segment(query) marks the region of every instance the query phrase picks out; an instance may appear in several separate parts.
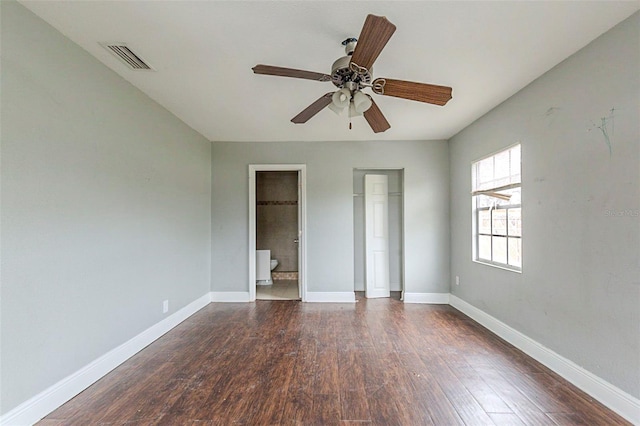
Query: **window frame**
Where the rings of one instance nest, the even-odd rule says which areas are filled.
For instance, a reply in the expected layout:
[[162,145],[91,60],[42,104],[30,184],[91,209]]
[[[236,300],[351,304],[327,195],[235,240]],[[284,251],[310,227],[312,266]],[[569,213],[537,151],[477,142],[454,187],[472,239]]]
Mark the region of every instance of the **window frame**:
[[[508,245],[509,239],[519,239],[521,247],[520,249],[522,252],[522,235],[509,235],[509,216],[508,211],[512,209],[522,209],[521,204],[511,204],[509,205],[505,205],[486,207],[477,207],[474,209],[475,223],[475,230],[474,239],[476,247],[475,248],[475,252],[474,261],[480,263],[491,265],[514,271],[521,272],[522,267],[520,266],[509,264],[509,254]],[[507,259],[507,263],[503,263],[493,260],[493,237],[502,237],[507,238],[507,249],[506,253]],[[506,210],[505,214],[506,230],[504,235],[493,233],[493,219],[492,215],[494,210]],[[490,237],[492,255],[492,259],[479,258],[479,236],[486,236]],[[491,233],[484,233],[480,232],[480,227],[479,223],[480,219],[479,211],[489,211],[491,216],[490,221]]]
[[[520,225],[520,235],[509,235],[509,209],[520,209],[520,220],[522,220],[522,200],[516,204],[494,204],[490,206],[477,207],[477,203],[478,197],[491,195],[482,194],[481,192],[497,192],[511,189],[520,188],[520,197],[522,193],[522,144],[519,142],[472,162],[471,167],[472,178],[471,183],[472,189],[471,193],[472,203],[472,261],[478,263],[518,273],[522,273],[522,225]],[[474,185],[476,177],[473,175],[478,172],[476,169],[481,161],[494,157],[502,153],[507,152],[520,145],[520,178],[518,183],[512,183],[482,190],[477,189]],[[494,244],[493,237],[502,237],[506,238],[506,263],[495,261],[493,252]],[[520,266],[509,264],[509,243],[510,239],[518,239],[520,242]],[[496,210],[505,210],[505,234],[494,234],[493,212]],[[491,259],[482,258],[479,256],[480,236],[488,236],[490,241]],[[481,232],[480,219],[480,211],[489,211],[489,217],[490,233]]]

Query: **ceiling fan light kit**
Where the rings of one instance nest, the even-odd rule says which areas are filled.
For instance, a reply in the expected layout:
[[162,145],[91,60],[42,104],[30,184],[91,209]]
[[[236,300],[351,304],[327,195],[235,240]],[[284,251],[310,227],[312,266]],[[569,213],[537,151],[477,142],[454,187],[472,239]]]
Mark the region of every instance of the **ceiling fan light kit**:
[[344,107],[339,107],[334,104],[336,103],[331,102],[328,106],[329,109],[333,111],[336,115],[341,115],[342,111],[344,111]]
[[362,91],[369,87],[375,95],[390,96],[443,106],[451,99],[451,87],[384,78],[372,79],[373,64],[397,28],[384,17],[369,14],[366,19],[358,39],[350,38],[343,41],[346,55],[335,61],[332,66],[330,75],[321,73],[259,64],[253,68],[254,73],[259,74],[308,79],[323,82],[331,81],[339,90],[326,93],[291,120],[294,124],[303,124],[327,106],[337,114],[349,107],[349,118],[362,114],[375,133],[383,132],[390,128],[389,123],[371,97]]
[[333,93],[332,98],[332,105],[336,108],[341,110],[348,106],[351,101],[352,97],[351,91],[347,88],[343,88]]
[[370,98],[365,94],[361,91],[355,91],[353,98],[353,102],[356,112],[363,113],[367,111],[371,107],[372,103]]

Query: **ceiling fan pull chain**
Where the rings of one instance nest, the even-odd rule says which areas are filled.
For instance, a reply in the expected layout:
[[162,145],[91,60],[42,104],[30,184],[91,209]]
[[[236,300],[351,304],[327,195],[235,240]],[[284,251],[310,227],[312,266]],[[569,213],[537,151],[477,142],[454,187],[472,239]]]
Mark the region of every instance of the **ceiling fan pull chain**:
[[351,100],[351,101],[348,108],[349,126],[349,130],[352,130],[352,118],[354,115],[355,110],[353,102],[353,100]]

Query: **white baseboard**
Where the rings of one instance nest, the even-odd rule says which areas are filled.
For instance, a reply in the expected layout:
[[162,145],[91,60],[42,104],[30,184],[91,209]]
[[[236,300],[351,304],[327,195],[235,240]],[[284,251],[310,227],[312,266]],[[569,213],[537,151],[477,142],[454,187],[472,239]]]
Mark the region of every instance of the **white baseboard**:
[[[402,291],[402,287],[401,283],[390,283],[390,291]],[[357,291],[364,292],[365,290],[365,284],[363,283],[355,283],[354,286],[354,291],[359,292]]]
[[460,311],[536,360],[560,375],[567,380],[634,424],[640,424],[640,400],[627,393],[551,350],[541,344],[454,295],[450,295],[450,305]]
[[403,303],[412,303],[435,304],[449,304],[449,293],[411,293],[405,292],[403,296]]
[[354,292],[311,292],[307,291],[306,296],[306,302],[315,302],[338,303],[355,303],[356,301]]
[[250,298],[249,292],[211,292],[211,302],[223,302],[232,303],[245,302],[249,302]]
[[166,333],[190,316],[211,302],[210,294],[208,293],[124,343],[108,352],[84,367],[31,398],[5,414],[0,419],[0,425],[9,426],[15,426],[32,425],[91,385],[135,354]]

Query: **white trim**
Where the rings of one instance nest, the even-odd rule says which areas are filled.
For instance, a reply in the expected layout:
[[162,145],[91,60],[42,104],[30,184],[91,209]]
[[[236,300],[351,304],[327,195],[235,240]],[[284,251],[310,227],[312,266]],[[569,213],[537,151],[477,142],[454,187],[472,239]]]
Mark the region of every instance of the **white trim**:
[[406,303],[431,304],[449,304],[449,293],[413,293],[405,292],[403,296],[403,302]]
[[236,292],[233,291],[229,292],[210,292],[212,302],[226,302],[230,303],[243,302],[250,302],[250,296],[249,292]]
[[307,288],[306,271],[307,267],[306,250],[306,236],[307,232],[306,213],[306,164],[250,164],[248,169],[249,173],[249,246],[248,254],[249,272],[249,297],[248,301],[256,301],[256,279],[255,262],[256,240],[256,171],[299,171],[300,197],[298,201],[300,222],[298,225],[301,231],[299,238],[298,280],[301,299],[303,302],[307,301]]
[[522,274],[522,269],[514,269],[517,267],[511,267],[507,265],[502,264],[488,260],[484,259],[472,259],[473,262],[476,263],[488,266],[507,271]]
[[356,301],[354,292],[307,292],[307,302],[334,303],[355,303]]
[[[396,284],[390,282],[390,291],[401,291],[401,300],[404,300],[404,293],[406,270],[405,260],[406,246],[406,220],[405,213],[406,209],[405,184],[405,167],[355,167],[352,171],[399,171],[400,186],[401,190],[400,192],[389,193],[389,195],[396,195],[401,197],[401,211],[400,216],[401,228],[400,232],[401,240],[400,245],[401,254],[400,264],[401,272],[400,282]],[[366,282],[362,281],[362,288],[358,288],[358,283],[354,283],[354,291],[365,291]],[[355,194],[354,192],[353,197],[360,196],[364,197],[364,193],[360,194]],[[353,222],[355,227],[355,208],[353,211]],[[394,285],[400,286],[394,290]],[[355,244],[354,246],[354,256],[355,254]]]
[[119,346],[115,348],[58,382],[8,412],[0,418],[0,424],[8,426],[20,426],[33,424],[84,390],[118,366],[202,308],[209,304],[212,296],[208,293]]
[[518,145],[521,145],[523,143],[520,141],[518,141],[514,143],[505,147],[499,149],[491,153],[476,160],[472,160],[471,163],[472,165],[486,159],[497,155],[505,151],[507,151],[514,147]]
[[480,324],[536,360],[560,375],[567,380],[634,424],[640,424],[640,400],[627,393],[546,347],[481,310],[452,294],[449,299],[451,305]]

